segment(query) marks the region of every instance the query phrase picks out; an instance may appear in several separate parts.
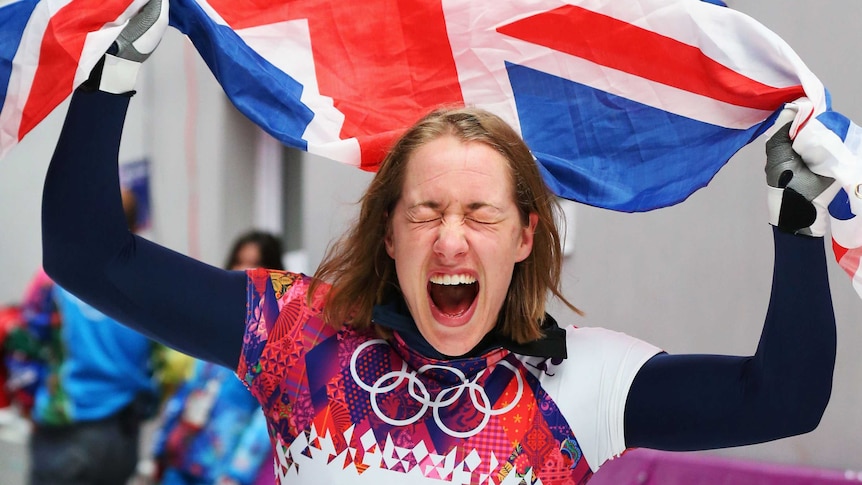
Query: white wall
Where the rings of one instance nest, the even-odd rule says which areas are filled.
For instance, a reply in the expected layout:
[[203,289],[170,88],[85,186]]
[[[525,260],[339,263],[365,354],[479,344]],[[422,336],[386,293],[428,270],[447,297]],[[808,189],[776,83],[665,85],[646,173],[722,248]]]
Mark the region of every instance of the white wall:
[[[588,315],[583,320],[555,306],[554,313],[565,323],[608,326],[641,337],[672,352],[753,353],[767,302],[771,268],[771,240],[764,203],[763,140],[743,149],[706,188],[676,207],[644,214],[621,214],[580,206],[576,209],[576,251],[566,262],[565,292]],[[153,158],[154,221],[153,240],[220,266],[233,236],[253,225],[253,167],[255,130],[224,98],[205,66],[175,31],[171,31],[156,54],[144,67],[145,84],[133,100],[122,153],[129,158],[147,154]],[[839,351],[832,402],[819,429],[808,435],[772,443],[718,452],[726,455],[834,468],[862,469],[862,412],[862,367],[855,361],[855,347],[862,342],[862,300],[854,294],[846,277],[833,262],[830,269],[839,330]],[[862,11],[857,0],[764,0],[743,2],[736,0],[729,4],[751,15],[784,37],[831,90],[836,110],[862,123],[862,99],[856,94],[862,78],[862,64],[855,56],[862,39]],[[16,300],[39,261],[39,202],[43,175],[65,111],[61,107],[0,163],[0,302]],[[301,163],[302,240],[312,264],[319,260],[331,238],[342,230],[369,175],[329,161],[308,158]],[[187,170],[190,155],[196,160],[198,209],[190,211]]]
[[0,162],[0,305],[16,302],[23,292],[28,278],[38,266],[41,259],[40,231],[39,226],[42,183],[65,110],[65,106],[50,116],[38,126]]
[[255,138],[257,129],[228,102],[206,66],[188,41],[172,28],[153,58],[145,65],[153,85],[151,95],[140,103],[148,110],[150,131],[147,144],[154,162],[152,181],[154,207],[153,216],[153,238],[164,245],[221,267],[232,238],[252,225]]

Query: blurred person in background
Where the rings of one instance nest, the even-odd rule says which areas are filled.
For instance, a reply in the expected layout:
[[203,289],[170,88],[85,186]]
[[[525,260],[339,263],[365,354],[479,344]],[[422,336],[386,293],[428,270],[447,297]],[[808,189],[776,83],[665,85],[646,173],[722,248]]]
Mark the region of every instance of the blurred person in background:
[[[197,359],[191,376],[168,401],[161,416],[161,426],[156,432],[153,455],[155,463],[155,480],[162,485],[262,485],[275,483],[272,468],[273,453],[265,418],[258,402],[231,369]],[[224,267],[230,270],[243,270],[260,267],[282,269],[282,244],[274,235],[260,231],[249,231],[235,240]]]
[[[54,282],[41,269],[30,284],[22,305],[20,324],[12,332],[6,343],[7,359],[20,408],[29,414],[33,427],[29,445],[30,471],[28,481],[29,485],[122,485],[133,475],[138,459],[141,423],[156,414],[159,397],[157,374],[162,347],[143,335],[100,313]],[[136,231],[137,201],[131,190],[122,190],[122,203],[127,225],[132,232]]]

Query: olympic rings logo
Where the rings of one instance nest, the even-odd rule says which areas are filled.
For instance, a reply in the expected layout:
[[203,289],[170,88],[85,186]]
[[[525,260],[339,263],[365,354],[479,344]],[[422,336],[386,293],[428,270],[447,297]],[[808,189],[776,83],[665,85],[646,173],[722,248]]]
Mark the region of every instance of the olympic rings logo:
[[[449,366],[429,364],[408,372],[406,362],[402,362],[401,369],[391,371],[381,376],[371,384],[364,382],[357,372],[357,361],[366,349],[375,345],[381,345],[388,348],[388,343],[381,339],[372,339],[358,346],[351,356],[350,371],[355,382],[364,390],[370,393],[370,401],[372,409],[381,420],[393,426],[404,426],[417,422],[431,409],[434,420],[441,430],[455,438],[468,438],[480,433],[493,416],[504,414],[513,409],[520,400],[523,394],[524,383],[520,372],[509,362],[501,360],[498,364],[510,370],[516,379],[518,386],[515,398],[505,408],[493,409],[489,398],[483,387],[477,383],[486,370],[482,370],[470,381],[461,370]],[[465,431],[454,430],[445,425],[440,415],[442,409],[448,408],[459,400],[466,391],[474,408],[482,414],[482,420],[474,429]],[[401,419],[390,417],[381,410],[378,400],[379,395],[394,391],[406,381],[408,385],[407,389],[409,396],[421,404],[421,408],[412,416]],[[433,397],[418,376],[432,369],[447,371],[455,375],[462,382],[443,390]]]

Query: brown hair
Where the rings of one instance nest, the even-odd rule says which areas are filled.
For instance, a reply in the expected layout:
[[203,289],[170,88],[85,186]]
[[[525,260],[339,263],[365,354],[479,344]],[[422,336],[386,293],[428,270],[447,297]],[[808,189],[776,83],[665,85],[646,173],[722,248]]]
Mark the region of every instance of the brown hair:
[[544,317],[548,290],[576,313],[582,313],[561,295],[560,285],[562,262],[561,243],[556,224],[560,209],[556,199],[544,183],[533,155],[518,134],[502,119],[486,111],[474,108],[436,109],[407,130],[388,153],[362,198],[359,217],[345,235],[330,247],[315,275],[316,280],[308,295],[312,295],[321,280],[332,284],[323,313],[326,322],[339,328],[345,322],[355,328],[365,328],[371,325],[371,307],[400,295],[394,262],[386,252],[384,240],[389,230],[388,217],[401,196],[407,163],[412,153],[420,147],[444,135],[452,135],[464,142],[481,142],[497,151],[507,160],[514,184],[514,198],[524,225],[528,223],[530,213],[538,214],[538,222],[530,255],[515,266],[506,299],[497,324],[498,331],[517,342],[526,343],[542,336],[541,323]]
[[223,268],[230,269],[237,265],[239,257],[240,251],[245,245],[250,244],[256,245],[260,253],[260,258],[259,267],[268,269],[283,270],[282,255],[283,251],[280,239],[272,233],[258,230],[250,230],[237,238],[234,242],[225,264]]

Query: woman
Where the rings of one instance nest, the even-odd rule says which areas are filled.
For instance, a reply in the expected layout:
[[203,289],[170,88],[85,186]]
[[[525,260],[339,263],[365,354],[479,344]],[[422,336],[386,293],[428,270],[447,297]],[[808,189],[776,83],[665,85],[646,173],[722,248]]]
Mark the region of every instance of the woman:
[[[312,277],[263,269],[234,273],[213,268],[129,234],[122,226],[116,184],[116,155],[129,96],[114,95],[131,91],[111,82],[111,58],[73,98],[47,177],[43,198],[43,246],[46,271],[110,315],[191,355],[234,369],[263,406],[274,440],[279,483],[316,480],[322,483],[493,482],[583,483],[607,460],[631,447],[690,450],[750,444],[806,432],[816,427],[829,398],[835,351],[835,331],[822,238],[792,235],[812,224],[806,219],[787,233],[774,228],[776,254],[772,297],[758,351],[751,357],[669,355],[642,341],[607,330],[558,326],[544,311],[547,292],[559,297],[560,245],[554,221],[554,203],[524,142],[499,118],[477,109],[438,111],[419,121],[395,144],[363,198],[360,217]],[[772,146],[766,171],[804,180],[810,174],[798,158],[782,156]],[[114,56],[141,61],[140,52],[128,53],[129,41],[121,36]],[[797,181],[775,175],[777,189],[788,199]],[[773,143],[782,149],[790,145],[785,131]],[[813,198],[800,188],[805,211]],[[775,210],[793,212],[790,203]]]

